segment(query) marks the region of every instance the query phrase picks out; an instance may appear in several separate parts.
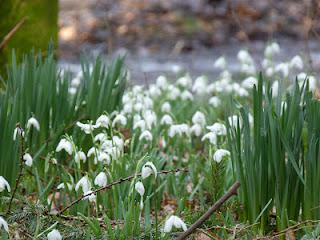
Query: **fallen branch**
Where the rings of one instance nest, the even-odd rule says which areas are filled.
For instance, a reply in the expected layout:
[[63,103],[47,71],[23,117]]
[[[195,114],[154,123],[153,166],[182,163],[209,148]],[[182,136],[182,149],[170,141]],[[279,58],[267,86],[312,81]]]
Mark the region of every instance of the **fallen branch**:
[[214,212],[221,207],[221,205],[234,195],[237,195],[237,190],[240,186],[240,184],[239,182],[235,182],[229,190],[229,191],[222,196],[213,206],[196,221],[193,225],[180,235],[178,236],[177,240],[181,240],[185,239],[191,234],[207,220],[213,213]]
[[[127,181],[129,181],[139,176],[141,176],[140,172],[139,174],[132,175],[125,178],[121,178],[118,180],[107,185],[107,186],[96,189],[96,190],[89,193],[83,195],[79,198],[71,203],[67,206],[58,212],[58,216],[65,212],[68,209],[79,202],[83,199],[91,195],[95,195],[97,193],[111,188],[115,185],[117,185]],[[186,172],[190,171],[186,168],[181,169],[165,170],[158,172],[158,174],[167,174],[181,172]]]
[[28,19],[27,17],[23,17],[15,26],[9,33],[5,36],[0,44],[0,50],[1,50],[6,46],[9,41],[13,36],[21,27],[27,20]]

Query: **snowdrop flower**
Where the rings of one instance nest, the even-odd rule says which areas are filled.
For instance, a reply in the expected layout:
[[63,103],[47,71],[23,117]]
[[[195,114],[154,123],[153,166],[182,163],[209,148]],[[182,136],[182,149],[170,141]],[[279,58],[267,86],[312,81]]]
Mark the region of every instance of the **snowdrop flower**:
[[25,153],[23,156],[23,160],[24,160],[26,165],[30,167],[32,166],[33,160],[32,156],[28,153]]
[[127,118],[121,114],[119,114],[113,119],[112,126],[113,127],[114,127],[118,124],[123,125],[121,126],[125,126],[127,123]]
[[149,142],[152,142],[153,137],[150,131],[146,130],[144,132],[143,131],[139,137],[139,139],[140,141],[145,140]]
[[197,95],[201,95],[205,93],[206,93],[207,87],[207,78],[204,76],[200,76],[198,77],[197,77],[194,84],[192,88],[192,91],[196,93]]
[[134,123],[133,128],[133,129],[137,129],[138,128],[142,131],[144,131],[146,128],[146,124],[145,120],[142,119]]
[[206,122],[205,116],[202,112],[198,111],[193,115],[192,120],[193,124],[198,124],[202,126],[205,126]]
[[276,73],[277,72],[281,72],[283,76],[284,77],[288,77],[289,73],[289,64],[287,63],[282,63],[278,64],[275,68]]
[[158,77],[156,81],[156,84],[160,89],[165,90],[168,86],[167,78],[166,77],[161,75],[161,76]]
[[143,113],[143,117],[146,123],[146,127],[147,125],[148,129],[151,129],[153,125],[155,125],[157,120],[157,116],[156,116],[155,112],[151,111],[152,110],[148,110]]
[[209,99],[209,104],[213,106],[214,107],[219,107],[221,104],[221,100],[216,96],[214,96]]
[[9,233],[8,223],[4,220],[5,219],[0,216],[0,228],[2,228],[3,227],[6,232]]
[[40,125],[37,119],[33,117],[31,117],[27,122],[27,129],[30,129],[32,125],[38,132],[40,129]]
[[277,97],[279,93],[279,81],[277,80],[275,81],[274,81],[271,87],[272,89],[272,97]]
[[207,126],[207,129],[219,136],[224,136],[228,133],[227,132],[226,128],[224,124],[220,123],[217,122],[210,126]]
[[97,161],[105,163],[108,165],[110,164],[111,160],[110,155],[104,152],[99,152],[97,158],[95,158],[95,164],[97,164]]
[[73,187],[73,184],[69,183],[64,184],[66,183],[60,183],[57,187],[58,190],[63,189],[65,188],[65,184],[70,192],[71,191]]
[[139,102],[135,104],[134,105],[133,107],[136,112],[140,112],[144,107],[144,105],[140,102]]
[[70,155],[72,155],[72,151],[73,147],[72,148],[72,143],[66,139],[61,139],[56,149],[56,152],[61,152],[59,151],[64,150]]
[[96,177],[94,181],[94,184],[100,187],[105,187],[107,184],[107,174],[106,176],[105,172],[100,172]]
[[300,70],[303,69],[303,62],[300,56],[298,55],[294,56],[291,60],[289,64],[291,66],[289,67],[295,68]]
[[274,54],[278,54],[280,52],[280,48],[278,44],[274,42],[275,43],[273,43],[269,45],[265,48],[264,55],[269,58],[271,58]]
[[91,184],[89,180],[88,176],[85,176],[81,178],[78,182],[75,187],[75,190],[78,191],[81,186],[83,193],[85,193],[89,191],[90,191],[91,187]]
[[222,56],[218,58],[214,63],[214,67],[222,70],[226,69],[227,65],[227,63],[225,57]]
[[168,131],[169,138],[170,137],[172,138],[177,135],[182,136],[182,134],[184,134],[188,135],[189,133],[189,126],[186,124],[178,124],[174,125],[171,125]]
[[96,121],[96,125],[97,127],[101,127],[108,128],[110,123],[110,118],[109,120],[108,116],[103,114],[103,115],[100,116]]
[[251,64],[253,61],[251,56],[248,51],[244,50],[240,50],[237,55],[238,60],[243,63]]
[[173,215],[171,216],[166,220],[163,231],[166,233],[167,233],[171,232],[173,227],[177,228],[178,229],[182,228],[184,232],[185,231],[187,230],[187,227],[185,223],[178,217],[174,215]]
[[87,134],[91,134],[96,127],[97,129],[97,126],[92,124],[91,122],[87,124],[84,124],[80,122],[77,122],[76,125],[83,131]]
[[257,85],[258,81],[256,78],[251,76],[252,77],[249,77],[243,80],[241,84],[242,86],[243,87],[249,89],[253,88],[254,85]]
[[145,191],[145,190],[144,186],[142,182],[138,181],[139,182],[136,182],[135,186],[135,190],[138,192],[141,197],[140,204],[140,209],[144,208],[143,207],[143,198]]
[[192,93],[187,90],[184,90],[181,94],[181,96],[180,96],[182,100],[187,101],[188,100],[193,101],[194,98],[193,97]]
[[171,125],[173,124],[173,120],[171,116],[167,114],[166,114],[161,118],[160,123],[162,125]]
[[84,195],[88,195],[81,200],[89,200],[91,202],[95,202],[96,200],[96,194],[91,190],[88,191],[84,193]]
[[7,188],[7,191],[10,192],[11,190],[10,186],[6,179],[2,176],[0,176],[0,192],[2,192],[6,189],[4,188]]
[[182,87],[187,88],[191,87],[192,83],[192,79],[191,79],[190,75],[186,75],[182,77],[180,77],[177,81],[177,85],[181,86]]
[[190,129],[190,133],[196,135],[194,136],[199,137],[201,135],[202,131],[202,126],[199,124],[194,124]]
[[204,141],[208,139],[211,144],[216,145],[217,143],[217,136],[214,132],[210,132],[208,133],[207,133],[202,137],[201,141]]
[[181,92],[179,88],[172,86],[172,88],[170,88],[168,94],[168,98],[171,100],[175,100],[180,96]]
[[316,80],[314,76],[309,76],[305,73],[303,72],[299,74],[298,73],[297,80],[298,78],[298,83],[300,87],[301,88],[304,82],[305,81],[309,83],[309,90],[313,91],[317,89],[317,85]]
[[240,118],[239,120],[239,117],[236,115],[231,115],[233,116],[228,117],[228,122],[231,127],[233,127],[237,128],[238,124],[238,120],[241,128],[242,123]]
[[172,112],[171,111],[171,106],[169,102],[164,102],[161,106],[161,112],[166,113]]
[[107,135],[104,133],[101,133],[97,134],[94,138],[94,142],[95,142],[99,141],[101,143],[106,141],[107,139]]
[[14,130],[13,136],[13,140],[16,141],[18,135],[18,138],[20,136],[24,137],[25,133],[24,133],[23,129],[19,128],[21,127],[16,127]]
[[81,160],[85,163],[86,161],[86,156],[84,152],[83,151],[79,151],[75,153],[75,162],[79,164]]
[[96,148],[95,147],[91,147],[88,151],[87,153],[87,157],[91,157],[91,156],[96,154]]
[[148,91],[149,91],[150,95],[155,98],[160,96],[161,95],[161,91],[160,88],[153,84],[151,84]]
[[144,179],[148,177],[152,174],[154,174],[156,179],[157,175],[157,170],[155,166],[152,162],[146,162],[143,166],[141,171],[141,175],[143,179]]
[[241,88],[236,88],[234,91],[236,95],[241,97],[245,97],[249,96],[249,95],[248,91],[244,88],[240,87]]
[[274,74],[275,71],[273,67],[268,67],[266,70],[266,74],[269,78],[270,77]]
[[224,157],[229,156],[230,156],[230,152],[227,150],[223,149],[220,149],[216,150],[216,151],[213,156],[214,161],[217,161],[215,162],[220,163]]
[[49,232],[47,236],[48,240],[62,240],[62,237],[59,231],[55,229],[54,229],[50,232]]

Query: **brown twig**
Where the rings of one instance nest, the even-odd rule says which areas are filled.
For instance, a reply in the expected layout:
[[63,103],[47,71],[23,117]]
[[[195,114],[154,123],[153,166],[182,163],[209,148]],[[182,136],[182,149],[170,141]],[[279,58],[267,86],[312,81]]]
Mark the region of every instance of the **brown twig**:
[[222,196],[212,207],[208,209],[208,211],[201,216],[193,225],[180,235],[178,236],[177,240],[181,240],[185,239],[191,234],[207,220],[213,213],[214,212],[221,207],[221,205],[234,195],[237,195],[237,190],[240,186],[240,184],[239,182],[235,182],[229,190],[229,191]]
[[23,17],[15,26],[9,33],[5,36],[0,44],[0,50],[2,50],[7,44],[13,36],[21,27],[27,20],[28,19],[27,17]]
[[[99,188],[89,193],[83,195],[58,212],[57,216],[58,215],[60,215],[73,206],[85,198],[91,195],[93,195],[99,192],[104,191],[111,188],[115,185],[117,185],[127,181],[129,181],[139,176],[141,176],[140,172],[139,174],[132,175],[125,178],[121,178],[118,180],[111,183],[104,187]],[[167,174],[181,172],[186,172],[190,171],[186,168],[181,169],[165,170],[158,172],[158,174]]]
[[20,165],[19,174],[17,178],[15,183],[15,187],[12,193],[12,196],[11,196],[7,212],[6,214],[9,214],[11,210],[12,201],[13,201],[15,194],[17,190],[19,184],[21,180],[21,178],[23,174],[24,164],[24,160],[23,158],[25,149],[24,148],[24,130],[21,128],[19,124],[18,123],[16,128],[20,129],[19,130],[20,144]]

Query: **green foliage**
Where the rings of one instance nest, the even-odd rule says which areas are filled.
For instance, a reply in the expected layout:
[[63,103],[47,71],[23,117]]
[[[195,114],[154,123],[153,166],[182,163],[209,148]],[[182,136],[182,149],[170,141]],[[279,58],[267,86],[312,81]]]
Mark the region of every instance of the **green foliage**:
[[[308,91],[308,86],[295,84],[288,94],[281,93],[273,98],[272,89],[268,83],[260,75],[259,84],[253,90],[253,107],[243,106],[238,107],[239,115],[237,126],[228,125],[228,137],[235,174],[241,183],[240,197],[245,207],[245,218],[252,223],[260,222],[260,230],[265,231],[270,224],[270,212],[275,210],[277,227],[280,231],[288,226],[290,220],[297,221],[301,219],[316,219],[320,217],[319,212],[316,208],[319,204],[320,197],[318,189],[319,177],[319,144],[318,140],[319,132],[319,125],[315,121],[319,118],[320,102],[312,98],[312,93]],[[252,109],[253,121],[250,120],[250,113]],[[303,215],[299,214],[302,208]]]
[[7,78],[5,79],[6,85],[4,91],[0,93],[0,124],[2,127],[0,134],[0,175],[2,175],[11,182],[15,179],[18,165],[18,151],[17,144],[13,139],[13,132],[17,123],[24,129],[29,118],[34,116],[40,123],[41,132],[34,129],[26,130],[31,132],[27,134],[26,147],[30,153],[34,154],[34,160],[50,151],[56,146],[58,137],[76,123],[77,120],[95,117],[100,113],[105,111],[110,112],[119,107],[121,97],[124,90],[126,79],[126,72],[124,69],[123,58],[117,59],[110,67],[106,67],[98,57],[91,70],[89,63],[84,59],[82,63],[84,77],[77,89],[76,94],[70,94],[71,74],[62,74],[58,67],[53,55],[53,51],[49,49],[47,57],[43,58],[41,54],[35,55],[34,53],[24,56],[22,63],[18,64],[14,53],[11,67],[8,70]]

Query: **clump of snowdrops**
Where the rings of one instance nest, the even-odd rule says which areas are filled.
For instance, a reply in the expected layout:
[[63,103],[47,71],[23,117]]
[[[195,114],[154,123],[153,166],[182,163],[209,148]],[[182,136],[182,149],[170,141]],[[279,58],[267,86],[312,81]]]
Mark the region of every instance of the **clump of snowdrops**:
[[[295,56],[289,61],[276,64],[274,59],[281,49],[276,43],[272,43],[266,48],[261,70],[247,51],[242,49],[237,55],[241,69],[240,73],[232,74],[228,69],[227,60],[222,56],[213,63],[215,67],[222,70],[216,80],[201,76],[193,80],[188,74],[182,75],[173,81],[168,80],[166,76],[159,76],[151,86],[134,86],[126,90],[122,97],[120,109],[109,112],[101,112],[100,116],[82,119],[74,123],[72,133],[61,135],[55,148],[44,155],[21,148],[22,180],[16,182],[18,192],[13,200],[16,204],[8,214],[0,218],[0,224],[9,235],[19,231],[14,223],[20,220],[32,219],[32,225],[23,229],[32,236],[45,237],[51,240],[91,236],[118,239],[128,237],[145,237],[159,239],[170,239],[178,231],[184,231],[197,217],[207,206],[213,204],[232,183],[237,177],[232,166],[230,146],[227,142],[227,126],[239,125],[239,117],[231,112],[235,99],[238,104],[251,104],[250,93],[258,81],[258,71],[262,70],[268,81],[274,95],[291,87],[290,76],[297,75],[299,84],[304,84],[307,74],[300,71],[304,68],[301,56]],[[232,205],[238,203],[236,199],[211,220],[211,224],[233,227],[242,212]],[[27,121],[26,126],[19,126],[15,129],[13,141],[28,139],[29,130],[41,131],[42,125],[35,115]],[[10,184],[2,177],[0,181],[0,193],[10,198]],[[316,89],[316,79],[309,75],[308,85],[312,90]],[[229,231],[220,231],[221,236],[228,237]],[[252,122],[254,117],[248,112],[248,123]],[[29,213],[37,213],[36,218],[31,218]],[[69,94],[75,94],[77,90],[71,89]],[[2,205],[0,209],[5,213],[6,207]],[[210,230],[203,231],[210,235]],[[25,198],[20,197],[23,191]]]

